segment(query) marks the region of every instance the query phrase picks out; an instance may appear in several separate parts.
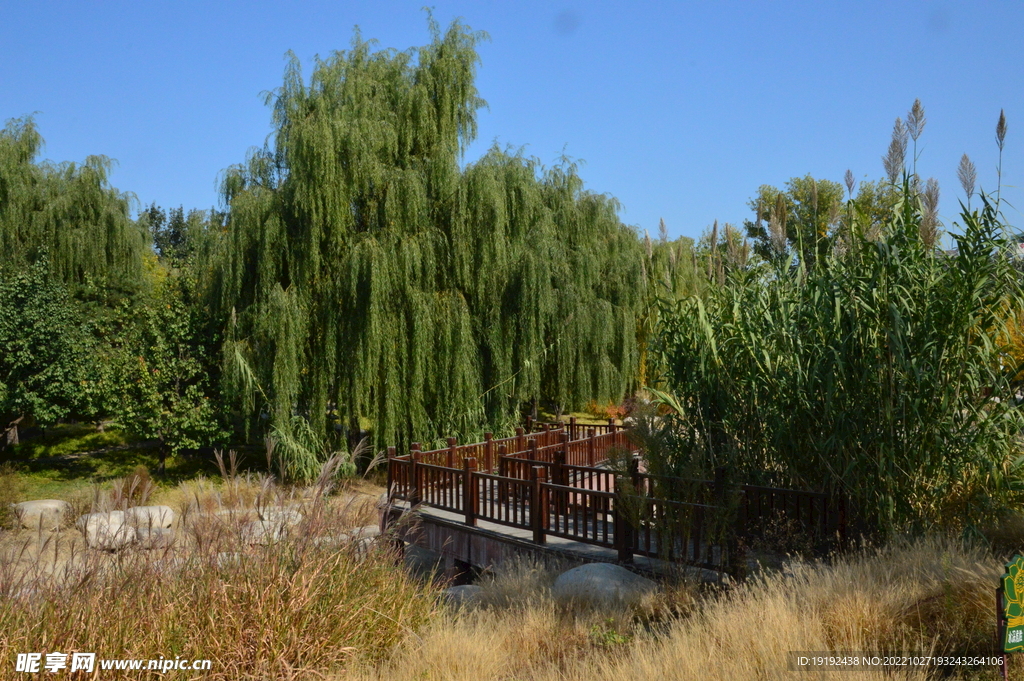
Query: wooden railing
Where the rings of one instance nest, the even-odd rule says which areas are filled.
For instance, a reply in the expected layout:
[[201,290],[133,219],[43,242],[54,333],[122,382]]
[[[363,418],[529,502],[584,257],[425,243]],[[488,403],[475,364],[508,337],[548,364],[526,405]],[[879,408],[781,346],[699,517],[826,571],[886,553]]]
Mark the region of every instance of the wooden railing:
[[[822,493],[746,485],[728,486],[722,468],[717,471],[715,480],[692,480],[641,473],[625,432],[613,425],[599,435],[589,425],[584,429],[554,428],[542,423],[540,431],[529,433],[519,428],[513,437],[460,446],[450,438],[448,448],[423,452],[414,444],[408,455],[398,456],[393,448],[388,449],[388,501],[402,500],[414,507],[422,504],[461,515],[468,526],[481,520],[531,531],[534,542],[543,543],[548,535],[616,549],[620,560],[627,561],[637,554],[719,570],[738,563],[737,539],[755,535],[768,524],[780,520],[820,541],[837,537],[845,543],[846,519],[845,504]],[[602,467],[616,449],[629,455],[630,468],[627,474]]]

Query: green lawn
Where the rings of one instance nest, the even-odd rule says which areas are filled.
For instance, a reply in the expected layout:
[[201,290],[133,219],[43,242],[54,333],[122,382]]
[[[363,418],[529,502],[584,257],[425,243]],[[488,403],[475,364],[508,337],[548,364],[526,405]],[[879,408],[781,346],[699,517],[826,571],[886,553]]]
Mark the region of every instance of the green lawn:
[[201,474],[212,475],[217,473],[217,467],[209,460],[180,457],[167,458],[165,475],[156,475],[160,465],[158,451],[153,446],[132,439],[114,428],[100,432],[92,424],[59,425],[47,430],[43,436],[28,440],[2,453],[4,488],[2,501],[7,503],[25,500],[49,498],[69,499],[90,493],[94,485],[125,477],[142,465],[149,471],[158,487],[170,487]]

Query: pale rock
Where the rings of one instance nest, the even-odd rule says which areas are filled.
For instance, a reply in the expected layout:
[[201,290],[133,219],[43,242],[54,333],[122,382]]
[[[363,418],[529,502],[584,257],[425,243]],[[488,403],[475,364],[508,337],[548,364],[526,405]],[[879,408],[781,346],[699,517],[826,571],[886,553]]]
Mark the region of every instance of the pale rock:
[[28,501],[12,504],[12,508],[21,526],[27,529],[52,531],[60,528],[63,523],[65,516],[70,511],[70,506],[66,501],[48,499],[44,500]]
[[483,591],[482,587],[475,585],[461,585],[448,588],[443,592],[445,597],[450,604],[457,608],[467,607],[478,602]]
[[139,506],[128,509],[125,514],[126,521],[134,527],[139,528],[172,528],[175,518],[175,513],[169,506]]
[[283,525],[266,521],[251,521],[242,525],[240,529],[240,536],[243,542],[250,545],[268,545],[286,538],[287,534],[287,530]]
[[137,527],[136,532],[137,539],[143,549],[157,549],[166,548],[172,545],[175,537],[174,530],[168,527]]
[[108,550],[115,550],[123,548],[136,540],[135,529],[125,522],[125,515],[123,511],[112,511],[108,512],[93,513],[80,516],[76,523],[77,528],[84,534],[87,544],[90,548]]
[[294,527],[302,522],[303,518],[302,514],[297,511],[290,508],[271,507],[258,510],[259,514],[261,520],[281,527],[288,528]]
[[559,601],[575,601],[597,606],[619,606],[636,604],[643,596],[656,590],[657,586],[654,582],[617,565],[609,563],[591,563],[568,570],[557,577],[552,588],[552,596]]

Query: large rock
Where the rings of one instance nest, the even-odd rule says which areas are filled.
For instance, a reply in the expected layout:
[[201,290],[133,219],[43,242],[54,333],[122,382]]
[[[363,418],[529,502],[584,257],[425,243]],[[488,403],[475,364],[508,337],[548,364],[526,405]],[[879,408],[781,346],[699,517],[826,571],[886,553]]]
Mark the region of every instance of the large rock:
[[552,588],[552,594],[557,601],[574,601],[602,607],[629,605],[637,603],[643,596],[656,590],[657,586],[653,581],[637,575],[618,565],[607,563],[591,563],[565,571],[556,579]]
[[479,585],[460,585],[445,589],[444,594],[447,601],[453,606],[457,608],[467,607],[474,604],[479,601],[483,590]]
[[302,514],[292,508],[274,507],[263,508],[258,510],[259,514],[261,520],[284,528],[291,528],[301,523],[303,518]]
[[243,542],[250,545],[268,545],[286,538],[287,534],[287,528],[280,524],[267,521],[251,521],[242,525],[240,529],[240,537]]
[[229,526],[234,526],[250,522],[259,519],[255,510],[250,508],[243,508],[239,509],[223,509],[213,512],[212,517]]
[[172,528],[175,517],[175,513],[169,506],[139,506],[128,509],[125,513],[125,518],[128,523],[137,528],[149,528],[153,529],[164,528]]
[[91,548],[106,550],[115,550],[123,548],[134,542],[137,538],[136,529],[125,521],[125,515],[122,510],[81,515],[75,524],[85,537],[87,545]]
[[154,527],[142,526],[136,528],[136,537],[141,547],[145,549],[159,549],[166,548],[172,545],[174,540],[174,530],[168,527]]
[[49,531],[59,529],[62,525],[66,515],[70,510],[70,505],[65,501],[49,499],[45,500],[28,501],[12,504],[12,508],[21,526],[28,529]]

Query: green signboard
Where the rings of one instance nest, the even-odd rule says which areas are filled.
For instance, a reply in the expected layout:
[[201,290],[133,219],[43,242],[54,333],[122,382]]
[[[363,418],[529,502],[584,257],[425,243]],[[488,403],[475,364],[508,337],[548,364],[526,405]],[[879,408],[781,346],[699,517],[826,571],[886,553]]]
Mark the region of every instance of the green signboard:
[[1024,557],[1018,554],[1011,561],[1006,564],[1006,572],[1002,579],[1002,614],[1005,619],[1003,627],[1003,652],[1024,651]]

